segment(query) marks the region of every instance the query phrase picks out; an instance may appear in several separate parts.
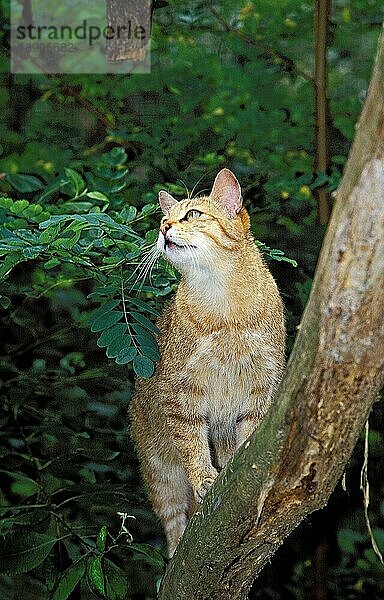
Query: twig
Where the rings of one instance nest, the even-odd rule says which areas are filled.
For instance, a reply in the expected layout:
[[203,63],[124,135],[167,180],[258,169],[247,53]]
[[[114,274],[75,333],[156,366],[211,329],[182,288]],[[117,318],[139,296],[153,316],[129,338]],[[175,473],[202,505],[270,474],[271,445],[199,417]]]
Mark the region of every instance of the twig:
[[360,475],[360,488],[363,494],[364,504],[364,513],[366,525],[369,534],[372,547],[375,553],[379,559],[382,564],[384,564],[383,560],[383,556],[379,549],[374,536],[372,529],[368,512],[369,502],[370,502],[369,491],[368,468],[369,440],[369,419],[367,419],[365,426],[364,460]]

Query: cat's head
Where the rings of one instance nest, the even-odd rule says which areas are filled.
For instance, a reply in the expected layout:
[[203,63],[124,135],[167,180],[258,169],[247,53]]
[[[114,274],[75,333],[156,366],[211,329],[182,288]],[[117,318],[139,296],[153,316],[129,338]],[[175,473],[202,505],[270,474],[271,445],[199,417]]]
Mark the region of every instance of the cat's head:
[[240,184],[234,174],[229,169],[222,169],[216,177],[211,192],[208,196],[204,196],[178,201],[165,191],[159,191],[159,202],[164,215],[161,221],[157,247],[170,262],[182,272],[191,268],[198,268],[211,267],[217,261],[224,258],[230,250],[235,250],[248,235],[249,225],[249,217],[245,209],[242,205],[242,200]]

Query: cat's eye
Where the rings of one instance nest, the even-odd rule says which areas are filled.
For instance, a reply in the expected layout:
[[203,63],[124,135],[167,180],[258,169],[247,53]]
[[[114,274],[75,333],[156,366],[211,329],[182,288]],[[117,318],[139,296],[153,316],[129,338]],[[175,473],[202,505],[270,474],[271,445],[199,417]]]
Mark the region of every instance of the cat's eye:
[[200,211],[195,209],[190,209],[186,214],[183,220],[190,220],[198,218],[201,214],[204,214]]

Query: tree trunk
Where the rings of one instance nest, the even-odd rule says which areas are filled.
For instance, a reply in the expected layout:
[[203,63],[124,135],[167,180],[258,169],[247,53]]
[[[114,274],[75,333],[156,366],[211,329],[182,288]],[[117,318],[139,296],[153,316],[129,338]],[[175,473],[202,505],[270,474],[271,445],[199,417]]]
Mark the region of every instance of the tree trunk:
[[[315,168],[318,173],[327,173],[329,169],[329,138],[328,134],[329,124],[329,102],[327,94],[327,56],[328,40],[329,18],[331,6],[331,0],[316,0],[315,7],[314,34],[314,54],[315,58],[314,79],[315,103]],[[330,215],[329,196],[325,185],[318,187],[315,191],[317,201],[319,222],[322,224],[327,224]]]
[[384,40],[382,35],[371,83],[342,181],[337,194],[337,200],[320,255],[311,295],[303,317],[285,375],[272,407],[258,430],[235,456],[215,483],[189,525],[165,575],[159,596],[160,600],[244,599],[255,578],[287,536],[308,514],[324,506],[340,478],[383,382],[384,364],[384,322],[382,315],[384,296]]
[[106,12],[109,31],[106,42],[106,54],[109,61],[114,62],[126,60],[144,61],[150,36],[151,22],[151,14],[152,0],[106,0]]
[[23,4],[21,23],[23,26],[28,27],[33,24],[32,5],[32,0],[23,0],[22,4]]

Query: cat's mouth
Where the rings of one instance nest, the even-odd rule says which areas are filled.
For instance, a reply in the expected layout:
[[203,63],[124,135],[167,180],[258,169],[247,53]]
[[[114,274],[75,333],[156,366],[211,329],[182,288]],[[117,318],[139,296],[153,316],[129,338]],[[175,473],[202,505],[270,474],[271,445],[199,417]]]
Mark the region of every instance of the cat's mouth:
[[175,248],[179,249],[196,248],[196,246],[192,246],[191,244],[179,244],[166,238],[164,240],[164,249],[175,249]]

